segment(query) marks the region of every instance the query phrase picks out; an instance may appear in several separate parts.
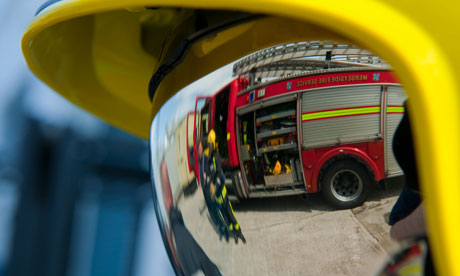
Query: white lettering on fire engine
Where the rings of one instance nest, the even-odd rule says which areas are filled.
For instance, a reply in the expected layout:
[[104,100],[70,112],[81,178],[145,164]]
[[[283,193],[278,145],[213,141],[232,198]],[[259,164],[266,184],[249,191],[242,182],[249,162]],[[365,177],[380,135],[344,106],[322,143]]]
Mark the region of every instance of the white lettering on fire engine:
[[257,97],[260,98],[265,96],[265,88],[258,90],[258,92]]

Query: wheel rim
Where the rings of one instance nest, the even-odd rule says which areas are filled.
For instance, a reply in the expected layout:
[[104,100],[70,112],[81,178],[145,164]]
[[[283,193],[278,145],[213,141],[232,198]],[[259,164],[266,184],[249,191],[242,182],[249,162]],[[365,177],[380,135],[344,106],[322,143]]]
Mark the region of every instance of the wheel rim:
[[346,202],[352,201],[359,197],[363,189],[363,183],[361,177],[355,172],[351,170],[346,169],[336,172],[332,177],[330,185],[331,191],[335,198],[341,201]]

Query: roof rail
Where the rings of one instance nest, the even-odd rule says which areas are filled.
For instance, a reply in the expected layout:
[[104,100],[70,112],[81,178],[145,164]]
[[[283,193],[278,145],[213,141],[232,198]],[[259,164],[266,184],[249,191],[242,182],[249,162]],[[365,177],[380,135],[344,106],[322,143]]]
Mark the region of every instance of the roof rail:
[[355,45],[351,45],[330,41],[310,41],[284,44],[272,47],[259,51],[244,58],[234,64],[233,69],[233,76],[247,76],[252,75],[251,78],[265,78],[280,77],[300,72],[323,69],[336,68],[361,67],[382,68],[389,69],[390,67],[386,62],[379,57],[372,54],[370,51],[362,49]]

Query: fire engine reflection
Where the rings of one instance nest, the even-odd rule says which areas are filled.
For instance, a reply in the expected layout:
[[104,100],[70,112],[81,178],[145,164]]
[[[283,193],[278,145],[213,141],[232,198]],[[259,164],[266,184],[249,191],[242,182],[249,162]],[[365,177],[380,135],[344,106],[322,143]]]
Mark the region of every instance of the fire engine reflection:
[[[193,90],[179,92],[159,113],[161,127],[151,128],[161,142],[152,145],[153,151],[160,154],[162,162],[160,170],[162,190],[170,228],[169,244],[175,253],[173,257],[184,271],[194,273],[200,270],[207,275],[212,273],[237,274],[252,269],[248,274],[282,273],[288,270],[294,274],[304,274],[303,266],[293,264],[315,255],[315,248],[303,242],[314,243],[324,237],[337,243],[348,244],[347,240],[356,236],[334,231],[341,222],[352,232],[362,226],[350,226],[350,212],[335,210],[356,208],[366,201],[374,183],[403,174],[392,153],[392,141],[395,130],[404,113],[403,103],[407,97],[388,65],[377,57],[354,46],[331,43],[308,42],[290,45],[308,56],[310,52],[317,55],[322,47],[335,50],[320,52],[330,59],[313,58],[290,60],[291,54],[283,55],[283,46],[279,46],[281,63],[274,64],[274,75],[270,75],[270,64],[261,69],[252,63],[250,58],[233,64],[234,79],[219,89],[200,87]],[[323,262],[329,264],[344,260],[352,265],[361,266],[368,255],[375,253],[367,251],[367,245],[357,249],[351,258],[347,253]],[[291,196],[320,193],[323,199],[317,208],[306,207],[305,201]],[[293,260],[277,256],[290,247],[297,249]],[[291,75],[278,75],[284,65]],[[239,263],[251,263],[251,267],[238,267]],[[306,212],[314,213],[309,219],[305,219]],[[320,238],[314,239],[317,231],[322,231]],[[267,251],[265,239],[272,241]],[[364,240],[366,232],[356,234]],[[301,72],[292,72],[298,67]],[[324,215],[327,219],[315,215]]]
[[394,132],[404,112],[403,102],[407,98],[402,88],[386,65],[372,67],[361,65],[361,67],[323,69],[261,83],[250,83],[247,77],[240,76],[211,96],[197,96],[195,106],[194,137],[198,141],[211,135],[215,137],[210,148],[220,156],[219,169],[223,170],[221,179],[230,195],[237,199],[260,197],[271,197],[321,192],[329,204],[340,209],[354,208],[362,204],[368,197],[372,183],[402,173],[393,156],[391,143]]

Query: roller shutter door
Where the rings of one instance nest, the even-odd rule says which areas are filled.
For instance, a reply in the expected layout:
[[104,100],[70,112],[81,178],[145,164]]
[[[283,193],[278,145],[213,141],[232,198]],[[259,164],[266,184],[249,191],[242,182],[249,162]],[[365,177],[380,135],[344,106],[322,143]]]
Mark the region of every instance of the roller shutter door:
[[308,148],[351,143],[366,140],[371,140],[381,137],[380,126],[381,86],[377,85],[371,86],[360,86],[333,88],[309,91],[304,92],[302,96],[302,147]]
[[404,114],[396,113],[391,113],[391,107],[402,106],[407,98],[407,96],[401,86],[389,86],[387,90],[387,106],[388,106],[386,115],[385,136],[386,165],[386,172],[387,176],[393,176],[402,174],[402,170],[397,163],[393,154],[392,145],[393,136],[396,129]]

